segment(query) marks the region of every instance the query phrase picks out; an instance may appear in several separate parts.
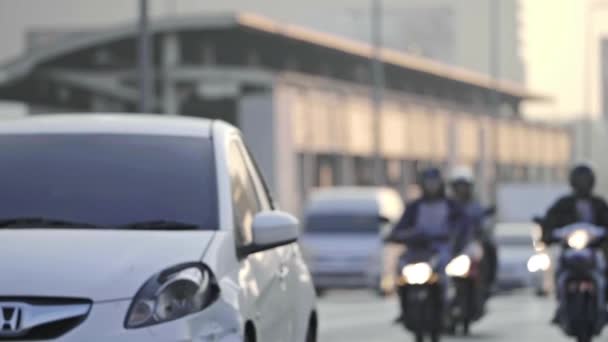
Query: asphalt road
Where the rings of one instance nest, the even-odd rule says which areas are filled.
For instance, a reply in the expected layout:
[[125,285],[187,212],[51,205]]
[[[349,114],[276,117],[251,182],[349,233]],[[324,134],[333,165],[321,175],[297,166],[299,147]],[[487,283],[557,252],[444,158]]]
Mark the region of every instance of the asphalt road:
[[[397,302],[393,299],[381,300],[366,292],[359,291],[355,292],[338,292],[330,293],[320,301],[320,342],[338,342],[377,341],[388,342],[397,341],[401,342],[412,341],[411,335],[400,326],[391,324],[397,313]],[[494,298],[490,303],[488,315],[481,321],[472,327],[472,336],[468,338],[456,337],[443,339],[447,341],[517,341],[521,342],[530,341],[548,341],[555,342],[570,341],[555,327],[548,324],[554,309],[553,299],[539,299],[530,294],[520,293]]]

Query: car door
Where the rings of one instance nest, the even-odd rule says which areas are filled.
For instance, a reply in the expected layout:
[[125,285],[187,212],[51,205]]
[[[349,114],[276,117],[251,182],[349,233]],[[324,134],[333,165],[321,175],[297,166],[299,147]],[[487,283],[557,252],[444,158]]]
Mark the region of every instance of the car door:
[[[284,316],[285,308],[285,294],[280,273],[281,265],[279,254],[276,249],[273,249],[241,257],[240,263],[241,271],[241,287],[247,290],[245,296],[249,308],[253,310],[252,314],[259,340],[266,341],[287,341],[288,331]],[[229,146],[229,163],[233,206],[234,210],[235,236],[237,248],[245,247],[252,242],[253,236],[251,228],[254,216],[259,212],[264,209],[266,205],[260,201],[254,181],[249,171],[246,160],[239,145],[239,141],[236,137]]]
[[[295,243],[290,245],[277,247],[275,250],[279,263],[277,274],[281,290],[286,298],[281,315],[284,319],[283,325],[286,327],[289,341],[294,341],[294,339],[297,323],[297,299],[301,295],[298,291],[299,280],[297,276],[298,267],[295,263],[297,248]],[[239,144],[244,157],[247,162],[248,169],[256,188],[256,192],[261,205],[264,210],[274,210],[274,204],[267,185],[253,158],[247,149],[244,144]]]

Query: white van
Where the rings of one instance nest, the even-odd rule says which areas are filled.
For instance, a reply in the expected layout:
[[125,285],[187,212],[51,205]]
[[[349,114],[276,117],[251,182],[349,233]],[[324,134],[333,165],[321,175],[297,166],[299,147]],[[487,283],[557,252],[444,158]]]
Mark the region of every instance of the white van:
[[338,187],[318,190],[311,197],[305,211],[305,230],[302,235],[302,242],[316,287],[320,291],[339,288],[371,288],[379,290],[383,271],[383,237],[399,220],[403,211],[403,201],[396,191],[386,188],[360,187]]

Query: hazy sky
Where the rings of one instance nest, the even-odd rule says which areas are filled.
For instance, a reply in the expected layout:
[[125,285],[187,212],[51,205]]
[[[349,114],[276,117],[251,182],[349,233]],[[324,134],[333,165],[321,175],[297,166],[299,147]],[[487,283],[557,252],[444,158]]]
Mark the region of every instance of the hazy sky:
[[[522,33],[523,55],[526,62],[528,87],[536,91],[552,96],[555,100],[552,104],[532,105],[526,107],[526,112],[536,116],[565,118],[583,112],[583,41],[585,26],[583,21],[585,4],[602,0],[520,0],[522,7]],[[136,5],[135,0],[0,0],[0,61],[20,53],[23,48],[23,35],[27,28],[37,27],[70,27],[107,25],[117,21],[122,22],[134,16]],[[592,109],[596,114],[600,111],[599,88],[599,40],[600,32],[608,32],[608,6],[601,10],[595,10],[593,16],[596,29],[594,33],[595,41],[590,56],[591,68],[592,101]],[[200,8],[232,6],[237,3],[250,10],[256,8],[256,4],[274,1],[279,6],[284,6],[285,2],[270,0],[225,0],[214,2],[206,0],[180,0],[180,7]],[[167,0],[152,0],[153,10],[157,13],[167,13],[176,9],[172,2]]]
[[[532,106],[527,107],[529,113],[550,116],[566,117],[583,112],[583,96],[584,86],[583,81],[584,41],[586,26],[584,22],[585,12],[585,1],[579,0],[522,0],[522,23],[523,55],[528,68],[527,79],[529,88],[549,94],[554,97],[555,101],[552,105]],[[598,8],[593,11],[593,23],[595,28],[591,36],[594,43],[589,45],[589,68],[592,110],[596,114],[600,112],[599,86],[601,81],[599,77],[599,39],[603,32],[608,32],[608,7]],[[587,0],[587,3],[600,3],[597,1]]]

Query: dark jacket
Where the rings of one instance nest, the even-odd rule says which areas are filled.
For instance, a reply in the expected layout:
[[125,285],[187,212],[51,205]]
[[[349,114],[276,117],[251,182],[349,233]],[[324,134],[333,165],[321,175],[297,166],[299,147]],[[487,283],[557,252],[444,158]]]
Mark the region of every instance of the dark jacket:
[[[577,198],[573,195],[569,195],[561,198],[549,209],[543,223],[543,236],[545,241],[548,241],[554,229],[560,228],[580,221],[577,210],[576,205]],[[593,224],[608,229],[608,204],[601,198],[593,195],[590,199],[593,213]]]
[[[460,244],[459,238],[464,238],[466,235],[466,230],[469,224],[468,222],[466,213],[463,211],[462,206],[458,204],[450,199],[441,199],[447,201],[449,210],[448,215],[448,219],[451,232],[456,244]],[[418,214],[420,205],[429,200],[422,198],[407,204],[406,209],[400,220],[395,227],[393,231],[394,235],[401,235],[398,233],[410,230],[417,226]]]

